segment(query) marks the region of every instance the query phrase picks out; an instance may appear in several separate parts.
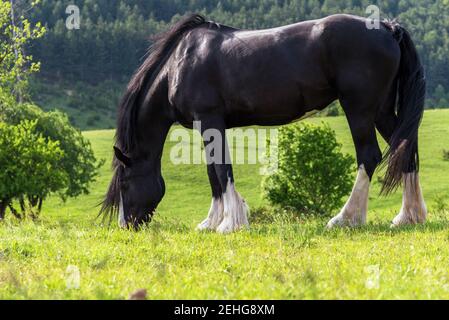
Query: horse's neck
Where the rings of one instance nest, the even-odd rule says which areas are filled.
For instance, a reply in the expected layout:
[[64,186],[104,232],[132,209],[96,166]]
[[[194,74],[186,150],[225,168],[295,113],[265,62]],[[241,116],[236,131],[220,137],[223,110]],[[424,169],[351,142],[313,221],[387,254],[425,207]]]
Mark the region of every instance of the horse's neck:
[[164,122],[160,122],[153,125],[149,122],[146,126],[144,123],[139,131],[141,132],[138,143],[140,156],[144,156],[154,162],[156,166],[158,165],[160,166],[164,145],[170,129],[171,124]]

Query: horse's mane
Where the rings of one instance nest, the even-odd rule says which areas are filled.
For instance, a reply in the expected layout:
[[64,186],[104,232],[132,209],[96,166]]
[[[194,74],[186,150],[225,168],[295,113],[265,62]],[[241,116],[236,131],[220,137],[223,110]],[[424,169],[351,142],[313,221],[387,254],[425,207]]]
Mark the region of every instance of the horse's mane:
[[[133,76],[119,105],[118,109],[117,128],[115,138],[115,144],[123,153],[128,154],[133,152],[137,146],[136,131],[136,122],[141,99],[143,98],[146,90],[156,77],[176,46],[182,38],[185,33],[200,26],[207,24],[214,26],[213,22],[207,22],[205,18],[198,14],[192,14],[183,18],[166,32],[156,36],[154,44],[149,48],[146,59]],[[120,179],[123,170],[115,158],[113,162],[114,174],[109,189],[101,206],[100,214],[108,215],[111,217],[117,213],[120,202]],[[220,25],[216,25],[216,29],[220,29]]]
[[139,104],[142,94],[144,94],[143,89],[148,87],[148,83],[155,79],[163,65],[173,50],[175,46],[186,32],[202,25],[206,23],[205,18],[198,14],[193,14],[183,18],[166,32],[154,37],[155,41],[153,45],[148,49],[147,57],[143,63],[134,74],[119,105],[116,136],[116,145],[125,153],[131,153],[136,146],[136,141],[135,126]]

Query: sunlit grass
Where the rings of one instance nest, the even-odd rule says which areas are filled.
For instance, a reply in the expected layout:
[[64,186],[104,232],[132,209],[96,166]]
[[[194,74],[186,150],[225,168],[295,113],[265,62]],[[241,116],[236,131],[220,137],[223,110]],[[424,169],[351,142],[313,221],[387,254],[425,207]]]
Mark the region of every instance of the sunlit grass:
[[[38,222],[27,221],[19,223],[10,217],[0,225],[0,299],[126,299],[135,289],[146,288],[150,299],[332,299],[449,298],[449,230],[448,213],[444,207],[445,199],[449,198],[449,161],[444,161],[442,151],[449,148],[449,110],[426,112],[420,139],[422,160],[422,184],[431,213],[428,225],[391,230],[389,223],[401,206],[401,193],[385,198],[378,197],[379,183],[375,177],[371,196],[369,224],[362,228],[325,231],[326,218],[292,219],[280,216],[270,222],[253,224],[250,230],[227,236],[195,232],[194,228],[206,215],[210,201],[210,192],[205,166],[174,166],[168,161],[169,145],[166,149],[163,172],[167,185],[167,195],[160,207],[155,221],[146,229],[138,233],[120,230],[115,226],[105,226],[96,218],[98,211],[97,205],[106,189],[111,175],[109,161],[112,154],[112,131],[85,132],[86,136],[91,140],[98,157],[108,159],[90,194],[64,203],[55,198],[46,201],[42,217]],[[235,168],[236,183],[239,190],[253,209],[266,204],[261,195],[259,166],[242,165]],[[346,152],[354,153],[345,118],[325,119],[337,132]],[[80,269],[79,289],[67,289],[67,267],[73,265]],[[316,123],[323,119],[311,119]]]

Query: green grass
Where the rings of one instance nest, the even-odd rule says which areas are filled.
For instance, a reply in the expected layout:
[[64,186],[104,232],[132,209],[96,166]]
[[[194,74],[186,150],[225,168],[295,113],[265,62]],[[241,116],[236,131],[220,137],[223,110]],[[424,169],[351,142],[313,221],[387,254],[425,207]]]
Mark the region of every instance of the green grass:
[[[149,299],[404,299],[449,299],[449,211],[445,210],[442,199],[449,199],[449,161],[443,160],[443,149],[449,149],[449,110],[426,112],[420,139],[422,167],[421,178],[425,195],[430,211],[429,223],[425,225],[394,230],[389,229],[389,223],[401,206],[401,193],[387,198],[378,198],[379,184],[376,177],[371,193],[369,224],[363,228],[326,231],[326,218],[295,219],[279,216],[271,223],[254,224],[250,230],[226,236],[195,232],[194,227],[206,216],[210,202],[210,193],[205,166],[174,166],[168,160],[170,141],[165,153],[163,171],[167,186],[167,194],[159,209],[156,219],[148,228],[138,233],[119,230],[116,226],[106,227],[96,217],[98,210],[97,205],[106,189],[111,175],[109,163],[103,167],[98,181],[93,184],[91,194],[64,203],[54,198],[47,201],[40,221],[15,222],[11,217],[0,225],[0,299],[126,299],[131,292],[143,288],[147,289]],[[259,166],[242,165],[234,167],[237,187],[253,209],[266,204],[261,195]],[[112,155],[112,131],[97,131],[84,133],[92,142],[98,157],[109,159]],[[327,121],[337,132],[346,152],[355,153],[345,118],[309,119],[313,122]],[[71,265],[78,266],[81,280],[79,289],[68,289],[66,283],[66,268]],[[377,284],[374,288],[369,286],[370,280]],[[371,270],[379,270],[378,276]]]

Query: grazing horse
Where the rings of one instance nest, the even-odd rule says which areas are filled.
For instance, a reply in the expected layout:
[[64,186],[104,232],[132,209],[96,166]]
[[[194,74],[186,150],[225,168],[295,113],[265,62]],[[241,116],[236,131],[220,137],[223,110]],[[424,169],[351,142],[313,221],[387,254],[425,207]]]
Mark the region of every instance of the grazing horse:
[[[145,60],[131,80],[119,108],[114,161],[115,173],[102,207],[102,213],[118,214],[120,227],[136,228],[150,221],[165,192],[165,185],[161,173],[161,160],[164,143],[171,127],[175,122],[191,129],[194,122],[201,122],[201,134],[210,129],[217,131],[224,137],[228,128],[258,125],[265,126],[283,125],[301,119],[313,111],[322,110],[338,98],[345,112],[357,151],[358,173],[352,194],[341,212],[329,222],[328,227],[363,225],[366,221],[370,182],[377,167],[384,161],[387,168],[382,191],[387,194],[404,183],[403,206],[393,225],[424,223],[427,213],[418,178],[418,131],[423,115],[426,86],[423,68],[409,33],[396,22],[383,21],[378,29],[368,28],[369,20],[355,16],[341,14],[271,29],[254,31],[240,30],[205,20],[202,16],[195,14],[184,18],[156,40]],[[248,225],[246,203],[235,189],[232,164],[225,160],[228,146],[223,142],[223,159],[217,159],[207,152],[209,178],[212,191],[212,204],[207,219],[198,226],[200,230],[208,229],[228,234]],[[378,144],[376,128],[390,145],[383,157]],[[204,139],[206,150],[212,139]]]

